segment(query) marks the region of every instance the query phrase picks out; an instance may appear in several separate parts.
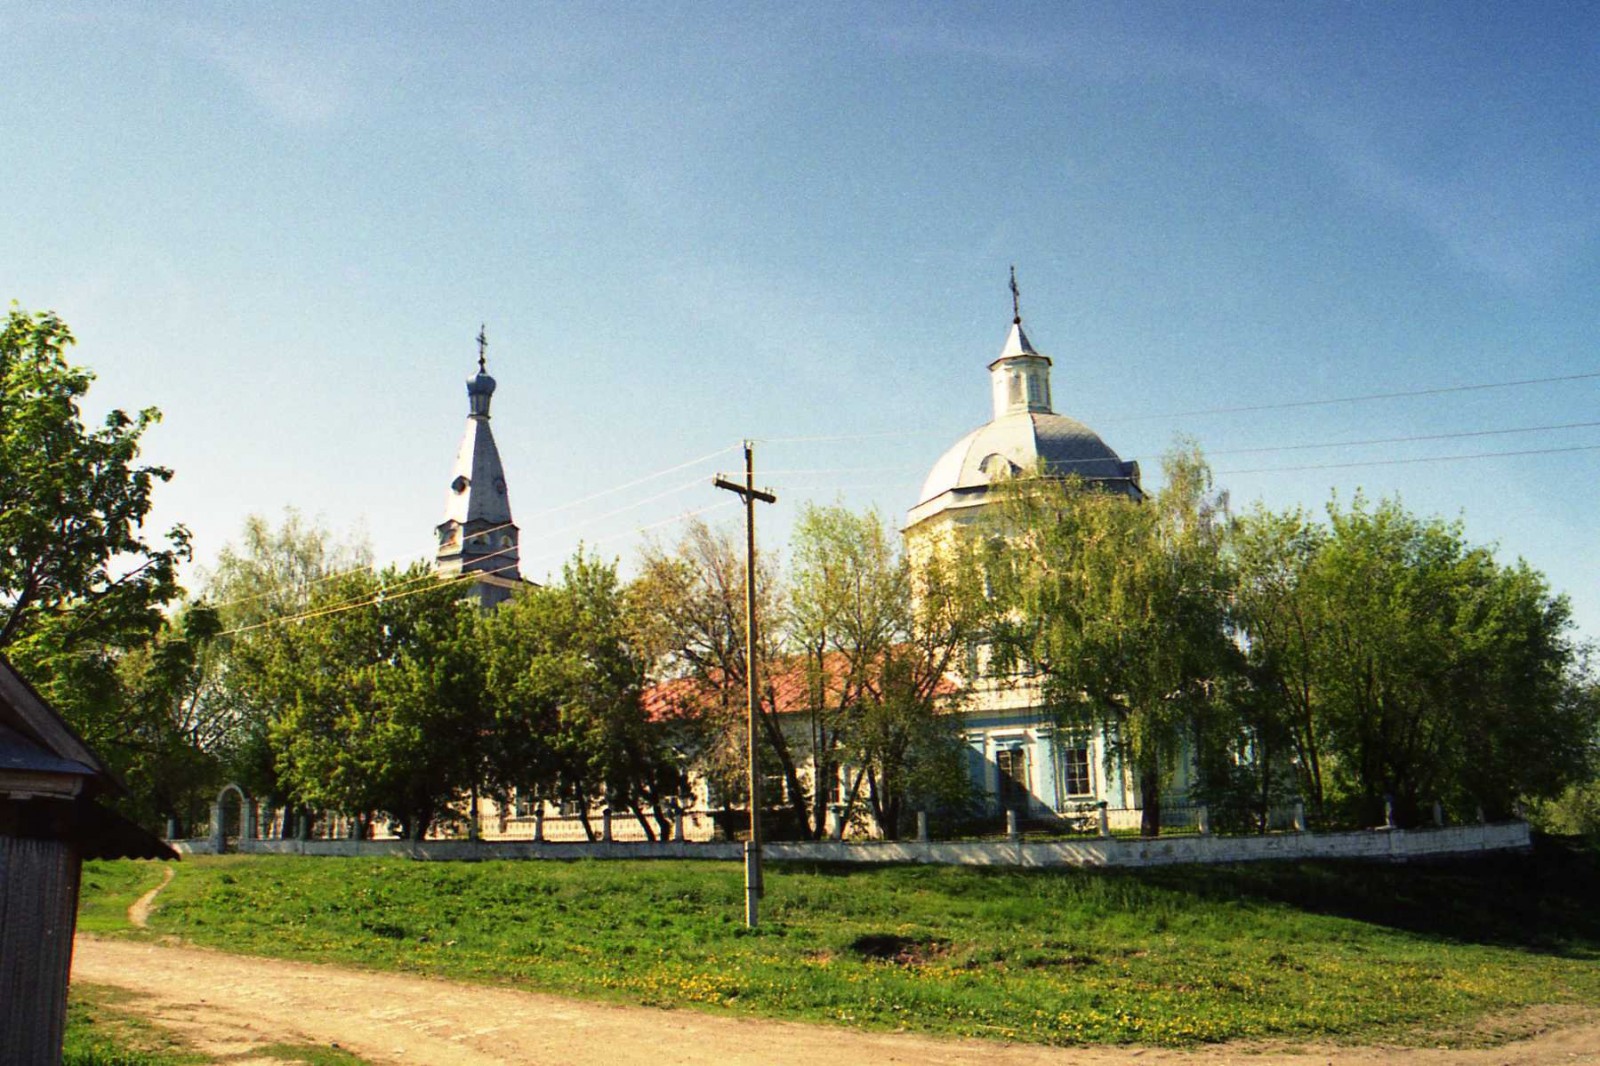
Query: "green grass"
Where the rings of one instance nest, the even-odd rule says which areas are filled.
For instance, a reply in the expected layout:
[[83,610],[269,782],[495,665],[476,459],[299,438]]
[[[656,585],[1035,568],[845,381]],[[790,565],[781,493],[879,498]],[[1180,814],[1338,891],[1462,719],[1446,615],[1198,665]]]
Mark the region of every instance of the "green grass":
[[123,861],[119,862],[88,862],[83,865],[77,931],[95,933],[112,932],[127,929],[127,909],[146,892],[160,884],[165,875],[166,863],[147,861]]
[[138,1012],[135,995],[116,988],[73,981],[71,985],[62,1060],[63,1066],[189,1066],[210,1061],[207,1057],[196,1053],[174,1034],[143,1019]]
[[[186,860],[161,898],[150,931],[245,953],[322,960],[636,1003],[1052,1043],[1188,1043],[1237,1039],[1470,1042],[1490,1023],[1537,1003],[1600,1006],[1600,863],[1592,852],[1546,842],[1536,854],[1437,866],[1278,864],[1144,871],[1026,870],[938,867],[853,868],[791,865],[770,867],[762,928],[752,934],[742,926],[741,868],[733,864],[678,862],[550,862],[420,863],[403,860],[236,857]],[[91,864],[93,880],[117,892],[123,864]]]

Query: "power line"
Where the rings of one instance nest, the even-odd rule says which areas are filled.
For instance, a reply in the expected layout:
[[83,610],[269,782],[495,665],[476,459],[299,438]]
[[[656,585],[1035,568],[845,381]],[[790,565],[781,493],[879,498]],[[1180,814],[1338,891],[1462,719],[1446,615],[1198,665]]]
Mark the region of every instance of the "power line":
[[656,494],[612,510],[602,514],[579,520],[554,530],[543,531],[535,535],[535,541],[546,539],[565,534],[588,525],[619,515],[703,484],[704,478],[697,478],[692,481],[684,483]]
[[[725,500],[664,519],[603,537],[587,543],[595,545],[603,544],[635,536],[661,527],[678,523],[703,514],[734,506],[736,501]],[[565,554],[565,551],[548,551],[529,557],[533,560],[541,560],[552,559]]]
[[632,488],[668,474],[702,464],[725,453],[737,450],[738,445],[729,445],[702,456],[591,494],[570,502],[554,506],[527,516],[525,518],[535,518],[572,508],[591,501]]
[[[1377,393],[1238,406],[1206,408],[1157,414],[1119,416],[1098,421],[1099,425],[1278,410],[1302,409],[1312,407],[1512,388],[1600,379],[1600,371],[1574,374]],[[760,438],[765,443],[777,444],[798,443],[838,443],[885,439],[910,439],[945,435],[946,431],[940,429],[886,431],[851,434]]]
[[1406,398],[1559,383],[1600,378],[1600,371],[1576,374],[1498,382],[1428,388],[1424,389],[1356,395],[1331,398],[1218,408],[1198,409],[1153,415],[1128,416],[1107,420],[1107,423],[1182,418],[1209,415],[1247,413],[1274,410],[1283,410],[1392,399]]
[[[238,628],[226,632],[231,633],[243,632],[279,621],[318,616],[327,613],[334,613],[340,608],[348,604],[360,605],[367,597],[368,593],[362,593],[356,597],[338,604],[324,605],[307,613],[283,619],[270,619],[264,622]],[[416,576],[382,586],[376,596],[381,599],[394,590],[406,588],[438,579],[438,574],[431,570]],[[517,545],[511,545],[479,557],[479,560],[491,559],[518,550]],[[515,568],[518,564],[517,559],[493,571],[495,573]]]
[[[446,578],[430,573],[387,586],[370,596],[365,596],[294,615],[275,618],[222,632],[219,636],[235,635],[279,624],[302,621],[389,602],[488,575],[495,575],[518,568],[524,562],[520,559],[494,569],[466,571]],[[725,501],[627,531],[596,542],[633,535],[732,505],[732,501]],[[479,558],[488,559],[516,549],[509,547]],[[419,584],[424,586],[399,592],[393,591]]]
[[[219,636],[234,635],[276,625],[307,620],[384,603],[435,590],[488,575],[493,575],[515,568],[518,564],[514,562],[495,569],[468,571],[443,579],[432,573],[426,576],[435,583],[423,587],[392,594],[386,589],[381,589],[371,597],[329,606],[297,615],[281,617],[222,632]],[[417,583],[413,580],[392,587],[398,588]]]
[[[571,501],[525,515],[523,522],[574,507],[708,461],[728,452],[738,450],[739,444],[724,447],[687,461],[654,472]],[[364,564],[317,577],[300,583],[275,586],[266,590],[212,605],[218,609],[267,598],[285,592],[304,592],[316,586],[354,573],[377,571],[377,564]],[[600,521],[631,508],[621,508],[606,514],[587,519],[559,530],[535,534],[536,538],[557,535],[594,521]],[[640,501],[641,505],[702,483],[698,479],[686,485]],[[473,535],[492,533],[516,524],[510,521],[481,531]],[[399,564],[408,560],[394,559],[389,565]]]
[[[223,608],[270,597],[282,591],[304,591],[321,584],[352,574],[362,572],[377,572],[377,564],[369,563],[325,574],[298,584],[276,586],[265,591],[210,605],[215,609],[219,610]],[[515,524],[508,522],[479,531],[474,536],[496,532]],[[407,560],[395,559],[387,565],[395,565]]]
[[1279,467],[1267,467],[1217,471],[1217,476],[1277,472],[1290,472],[1376,466],[1401,465],[1557,454],[1595,451],[1600,450],[1600,444],[1568,447],[1502,452],[1479,453],[1462,455],[1362,461]]
[[1212,451],[1209,455],[1235,455],[1386,444],[1406,443],[1565,430],[1600,426],[1600,421],[1590,421],[1539,426],[1420,435],[1338,442],[1330,442]]

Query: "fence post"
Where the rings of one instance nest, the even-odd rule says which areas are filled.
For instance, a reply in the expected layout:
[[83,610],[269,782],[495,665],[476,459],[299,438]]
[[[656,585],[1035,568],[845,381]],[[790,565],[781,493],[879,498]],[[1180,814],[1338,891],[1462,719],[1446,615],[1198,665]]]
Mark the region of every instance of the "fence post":
[[1197,809],[1197,824],[1200,835],[1205,836],[1209,836],[1211,832],[1209,816],[1209,810],[1207,805],[1202,804]]
[[916,818],[917,833],[916,836],[918,842],[926,843],[929,839],[927,812],[918,810]]
[[1108,802],[1103,800],[1098,803],[1098,833],[1101,838],[1110,838],[1108,810]]
[[225,848],[225,829],[223,821],[224,810],[222,802],[214,802],[212,806],[211,817],[210,840],[215,853],[222,854]]
[[1015,809],[1008,809],[1006,812],[1006,834],[1009,840],[1014,842],[1020,839],[1019,820]]
[[1443,827],[1444,823],[1444,814],[1441,801],[1436,799],[1433,804],[1433,819],[1435,827]]
[[1386,794],[1384,798],[1385,816],[1385,824],[1383,828],[1388,829],[1392,829],[1396,828],[1394,798],[1392,794]]
[[534,822],[534,841],[541,844],[545,842],[545,813],[542,801],[535,811]]
[[845,827],[845,807],[841,804],[831,804],[828,811],[829,823],[829,838],[833,841],[837,842],[842,840]]
[[166,839],[170,841],[177,838],[178,831],[178,822],[176,818],[169,816],[166,820]]
[[673,821],[672,837],[673,841],[681,843],[684,839],[684,822],[682,809],[675,811]]
[[1479,824],[1487,824],[1486,814],[1482,805],[1478,804],[1476,807],[1476,817]]
[[612,812],[609,806],[602,809],[602,842],[609,843],[613,841],[612,831]]
[[1293,812],[1293,828],[1296,833],[1302,833],[1306,832],[1306,821],[1304,803],[1302,799],[1297,798],[1294,803]]

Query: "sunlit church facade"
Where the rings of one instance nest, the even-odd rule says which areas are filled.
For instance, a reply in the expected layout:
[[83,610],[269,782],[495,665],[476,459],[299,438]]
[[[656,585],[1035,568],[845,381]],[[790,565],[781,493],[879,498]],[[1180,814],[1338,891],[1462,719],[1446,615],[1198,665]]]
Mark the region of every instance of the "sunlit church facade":
[[[1016,313],[997,357],[987,365],[992,417],[951,446],[934,463],[902,528],[907,552],[914,563],[951,538],[975,535],[984,510],[999,501],[995,483],[1026,472],[1078,479],[1101,490],[1142,500],[1139,463],[1122,459],[1092,428],[1055,410],[1051,376],[1052,360],[1033,347]],[[962,734],[970,776],[993,817],[1011,809],[1030,820],[1079,819],[1105,804],[1114,823],[1137,824],[1139,802],[1131,774],[1119,766],[1104,734],[1062,728],[1042,705],[1038,685],[1026,676],[998,679],[979,677],[960,706]],[[443,576],[474,574],[473,594],[487,610],[508,598],[523,581],[518,570],[519,531],[512,518],[505,474],[489,425],[489,408],[496,381],[486,373],[480,334],[479,372],[468,383],[468,423],[450,474],[444,520],[438,525],[437,569]],[[484,837],[530,838],[537,829],[546,839],[582,839],[576,811],[521,796],[504,806],[485,800],[478,803],[478,828]],[[715,833],[715,800],[701,783],[682,823],[687,839],[706,839]],[[606,819],[615,839],[637,838],[641,830],[631,819]],[[592,828],[602,823],[599,810],[588,812]],[[970,658],[979,662],[987,650],[979,645]]]

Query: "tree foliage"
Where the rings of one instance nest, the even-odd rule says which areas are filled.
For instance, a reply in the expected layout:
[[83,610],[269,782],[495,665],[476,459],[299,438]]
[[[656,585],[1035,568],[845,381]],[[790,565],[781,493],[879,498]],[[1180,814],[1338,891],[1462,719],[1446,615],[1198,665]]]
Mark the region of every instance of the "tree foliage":
[[155,486],[172,476],[164,467],[138,464],[140,437],[160,416],[153,407],[130,414],[113,409],[96,430],[85,425],[81,409],[94,375],[65,357],[74,337],[53,313],[31,313],[12,307],[0,331],[0,648],[129,785],[128,812],[147,821],[185,814],[183,794],[212,772],[204,752],[185,745],[204,736],[208,728],[195,713],[193,675],[214,625],[201,610],[168,622],[162,608],[179,596],[177,565],[189,557],[189,536],[181,525],[167,532],[164,543],[152,541],[144,528]]
[[[668,701],[680,719],[695,722],[703,740],[697,764],[717,796],[731,804],[746,799],[746,718],[748,662],[746,651],[746,572],[743,538],[695,520],[673,547],[648,546],[640,558],[640,573],[628,589],[640,645],[654,680],[690,682],[674,689]],[[771,552],[761,556],[756,576],[757,609],[761,621],[755,658],[758,682],[758,725],[763,773],[783,780],[788,831],[808,836],[817,833],[802,772],[807,753],[795,751],[792,737],[786,733],[773,681],[782,667],[781,639],[788,606]],[[775,790],[766,790],[763,806],[774,806]]]
[[1402,823],[1414,823],[1436,799],[1468,816],[1481,806],[1490,814],[1507,814],[1519,797],[1552,795],[1586,772],[1595,720],[1565,598],[1552,595],[1542,577],[1522,562],[1502,566],[1487,549],[1467,544],[1460,524],[1413,516],[1393,499],[1373,505],[1358,497],[1348,508],[1330,503],[1326,525],[1300,515],[1255,511],[1239,521],[1235,537],[1240,593],[1235,616],[1256,685],[1290,738],[1299,789],[1316,810],[1369,824],[1382,818],[1390,801]]
[[1042,704],[1068,729],[1103,732],[1109,755],[1136,773],[1146,835],[1160,832],[1162,789],[1185,753],[1185,742],[1214,719],[1220,700],[1219,680],[1227,674],[1234,653],[1225,628],[1230,579],[1222,550],[1226,521],[1207,466],[1195,450],[1169,453],[1164,462],[1165,488],[1141,502],[1070,479],[1023,478],[1003,486],[1007,495],[997,514],[991,576],[1001,613],[994,627],[995,663],[1004,673],[1035,673]]
[[973,796],[966,773],[957,715],[964,693],[965,649],[979,630],[985,610],[980,577],[967,545],[951,545],[912,568],[878,512],[854,513],[842,507],[805,506],[793,532],[786,670],[801,670],[804,680],[804,711],[813,771],[813,826],[821,828],[828,798],[825,784],[844,771],[840,795],[846,820],[864,789],[865,804],[880,835],[898,839],[913,809],[965,810]]
[[50,313],[30,313],[12,308],[0,333],[0,492],[0,650],[29,665],[87,649],[132,647],[148,639],[161,627],[160,607],[177,596],[177,565],[189,556],[189,533],[179,525],[168,532],[166,546],[154,546],[143,531],[155,484],[171,478],[167,468],[137,464],[140,437],[161,415],[152,407],[132,415],[113,409],[96,431],[85,426],[80,409],[94,374],[67,362],[64,352],[74,341],[66,325]]
[[651,840],[668,829],[686,787],[671,721],[652,719],[643,704],[647,662],[615,567],[580,551],[565,566],[559,584],[527,590],[480,621],[492,715],[488,782],[490,790],[506,798],[515,790],[578,805],[588,835],[594,835],[587,811],[594,800],[633,814]]
[[247,516],[239,542],[225,544],[201,586],[205,599],[216,611],[224,634],[208,663],[207,699],[213,706],[213,715],[227,726],[217,737],[215,750],[222,763],[224,775],[256,796],[282,803],[288,798],[278,779],[269,729],[283,707],[262,676],[278,641],[277,622],[330,604],[328,581],[372,567],[371,547],[361,538],[341,538],[321,523],[307,519],[291,507],[275,525],[259,514]]
[[338,811],[359,820],[376,811],[388,816],[402,836],[419,839],[479,782],[482,769],[483,681],[474,639],[476,609],[461,600],[459,587],[436,578],[424,563],[403,570],[357,571],[326,580],[311,596],[312,615],[270,627],[255,699],[280,708],[269,724],[269,738],[282,788],[301,805]]

